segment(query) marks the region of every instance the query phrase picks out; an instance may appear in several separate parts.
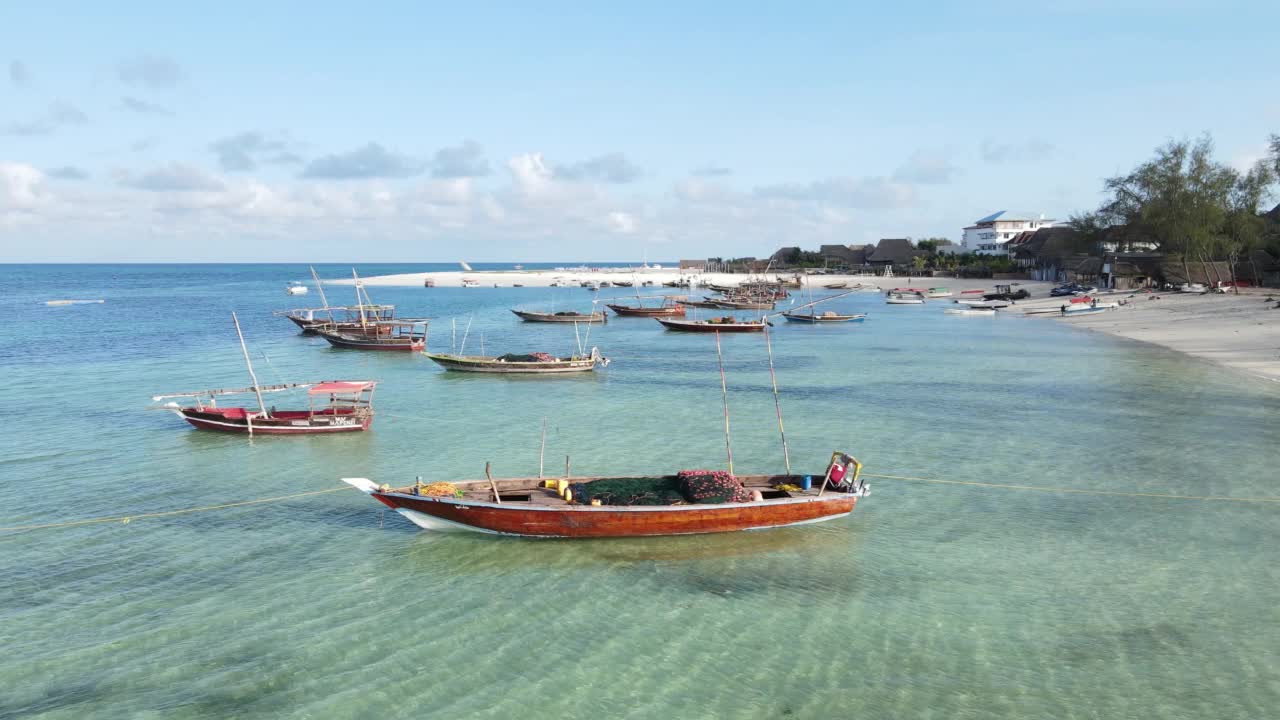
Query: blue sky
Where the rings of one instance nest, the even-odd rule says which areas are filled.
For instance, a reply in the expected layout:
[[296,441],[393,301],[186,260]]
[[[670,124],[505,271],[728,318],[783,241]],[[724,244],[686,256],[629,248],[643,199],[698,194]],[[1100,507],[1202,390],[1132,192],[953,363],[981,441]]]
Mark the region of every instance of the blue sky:
[[175,4],[27,3],[0,10],[0,261],[364,261],[637,259],[767,254],[778,246],[873,242],[880,237],[952,237],[971,220],[1005,207],[1063,217],[1097,204],[1101,178],[1130,168],[1166,140],[1212,133],[1221,159],[1243,167],[1263,153],[1267,134],[1280,131],[1279,4],[1180,1],[927,3],[906,1],[861,8],[848,3],[563,4],[221,3],[209,10]]

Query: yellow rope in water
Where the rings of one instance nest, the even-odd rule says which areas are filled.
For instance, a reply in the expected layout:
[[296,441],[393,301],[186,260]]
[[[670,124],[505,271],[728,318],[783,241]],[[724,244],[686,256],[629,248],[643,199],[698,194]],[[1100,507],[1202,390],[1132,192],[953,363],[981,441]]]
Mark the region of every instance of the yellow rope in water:
[[0,527],[0,532],[13,532],[30,530],[60,528],[112,522],[127,524],[135,519],[141,519],[180,515],[206,511],[269,503],[310,496],[326,494],[351,489],[345,485],[344,486],[327,489],[259,499],[208,506],[122,516],[94,518],[53,523],[6,527]]
[[[1049,493],[1206,501],[1252,503],[1280,503],[1280,497],[1241,497],[1181,495],[1165,493],[1118,491],[995,483],[870,473],[863,472],[861,477],[1009,490],[1022,490]],[[53,523],[0,527],[0,532],[17,532],[33,530],[62,528],[116,522],[127,524],[136,519],[147,519],[264,504],[348,490],[348,486],[344,485],[339,487],[215,505],[130,515],[94,518]]]
[[869,473],[863,472],[862,477],[977,487],[1001,489],[1036,491],[1050,493],[1065,493],[1110,496],[1155,498],[1186,500],[1259,503],[1280,503],[1280,498],[1268,497],[1241,497],[1180,495],[1176,494],[1101,490],[1089,489],[1022,485],[941,479]]

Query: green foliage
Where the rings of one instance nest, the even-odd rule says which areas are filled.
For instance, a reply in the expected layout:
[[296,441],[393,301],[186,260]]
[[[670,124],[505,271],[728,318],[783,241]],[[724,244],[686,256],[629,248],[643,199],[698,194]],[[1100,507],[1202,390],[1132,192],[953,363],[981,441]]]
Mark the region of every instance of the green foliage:
[[[1207,135],[1193,141],[1172,141],[1158,148],[1154,157],[1126,174],[1107,179],[1104,184],[1108,198],[1097,211],[1073,216],[1070,225],[1090,239],[1101,239],[1112,226],[1123,225],[1129,238],[1140,237],[1152,240],[1166,253],[1182,257],[1184,265],[1193,259],[1202,260],[1213,257],[1235,257],[1262,241],[1262,225],[1257,215],[1260,204],[1277,178],[1273,168],[1261,163],[1247,173],[1242,174],[1213,159],[1213,143]],[[1280,154],[1280,136],[1271,136],[1273,151]]]

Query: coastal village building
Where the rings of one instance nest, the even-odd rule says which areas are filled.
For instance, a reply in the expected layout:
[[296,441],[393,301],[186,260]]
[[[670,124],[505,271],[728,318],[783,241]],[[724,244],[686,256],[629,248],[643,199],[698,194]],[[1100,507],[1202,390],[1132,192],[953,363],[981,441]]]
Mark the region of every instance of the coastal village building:
[[679,260],[679,270],[686,271],[705,272],[707,267],[707,260],[685,259]]
[[906,266],[910,265],[914,256],[921,253],[908,238],[890,238],[881,239],[867,258],[867,264],[874,267],[895,266]]
[[1020,233],[1054,226],[1056,221],[1039,214],[1001,210],[978,220],[963,229],[962,251],[967,251],[988,255],[1008,255],[1009,251],[1006,245]]

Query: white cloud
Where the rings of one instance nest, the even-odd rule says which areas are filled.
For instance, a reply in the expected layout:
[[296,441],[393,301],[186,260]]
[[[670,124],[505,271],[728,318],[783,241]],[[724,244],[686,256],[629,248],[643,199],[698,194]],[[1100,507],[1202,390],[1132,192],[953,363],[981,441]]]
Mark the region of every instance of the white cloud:
[[1032,162],[1046,158],[1054,152],[1055,148],[1051,143],[1043,139],[1033,138],[1029,140],[1016,142],[1002,142],[992,138],[987,138],[982,142],[980,150],[983,160],[992,164]]
[[225,186],[223,182],[197,168],[179,163],[171,163],[136,175],[126,173],[120,177],[120,184],[137,189],[151,191],[175,191],[179,192],[198,191],[212,192],[224,190]]
[[117,75],[122,82],[128,85],[146,87],[153,89],[166,89],[175,87],[184,81],[184,74],[180,66],[171,58],[154,55],[144,55],[120,61],[117,66]]
[[607,219],[611,230],[616,233],[621,234],[631,234],[635,232],[637,228],[637,224],[635,219],[630,213],[614,211],[608,214]]
[[918,149],[894,172],[893,179],[900,182],[926,184],[944,184],[950,182],[960,170],[951,161],[950,153],[943,150],[930,150]]
[[1,130],[0,134],[6,134],[24,136],[48,135],[63,127],[85,125],[88,121],[88,117],[85,113],[69,103],[59,101],[51,104],[44,113],[30,120],[14,122],[7,125]]
[[26,211],[48,202],[49,199],[43,188],[44,174],[31,165],[19,163],[0,162],[0,212],[9,211]]
[[328,179],[404,178],[420,174],[425,170],[426,163],[403,154],[388,150],[379,144],[371,142],[362,147],[347,152],[328,155],[317,158],[308,163],[301,173],[303,178]]

